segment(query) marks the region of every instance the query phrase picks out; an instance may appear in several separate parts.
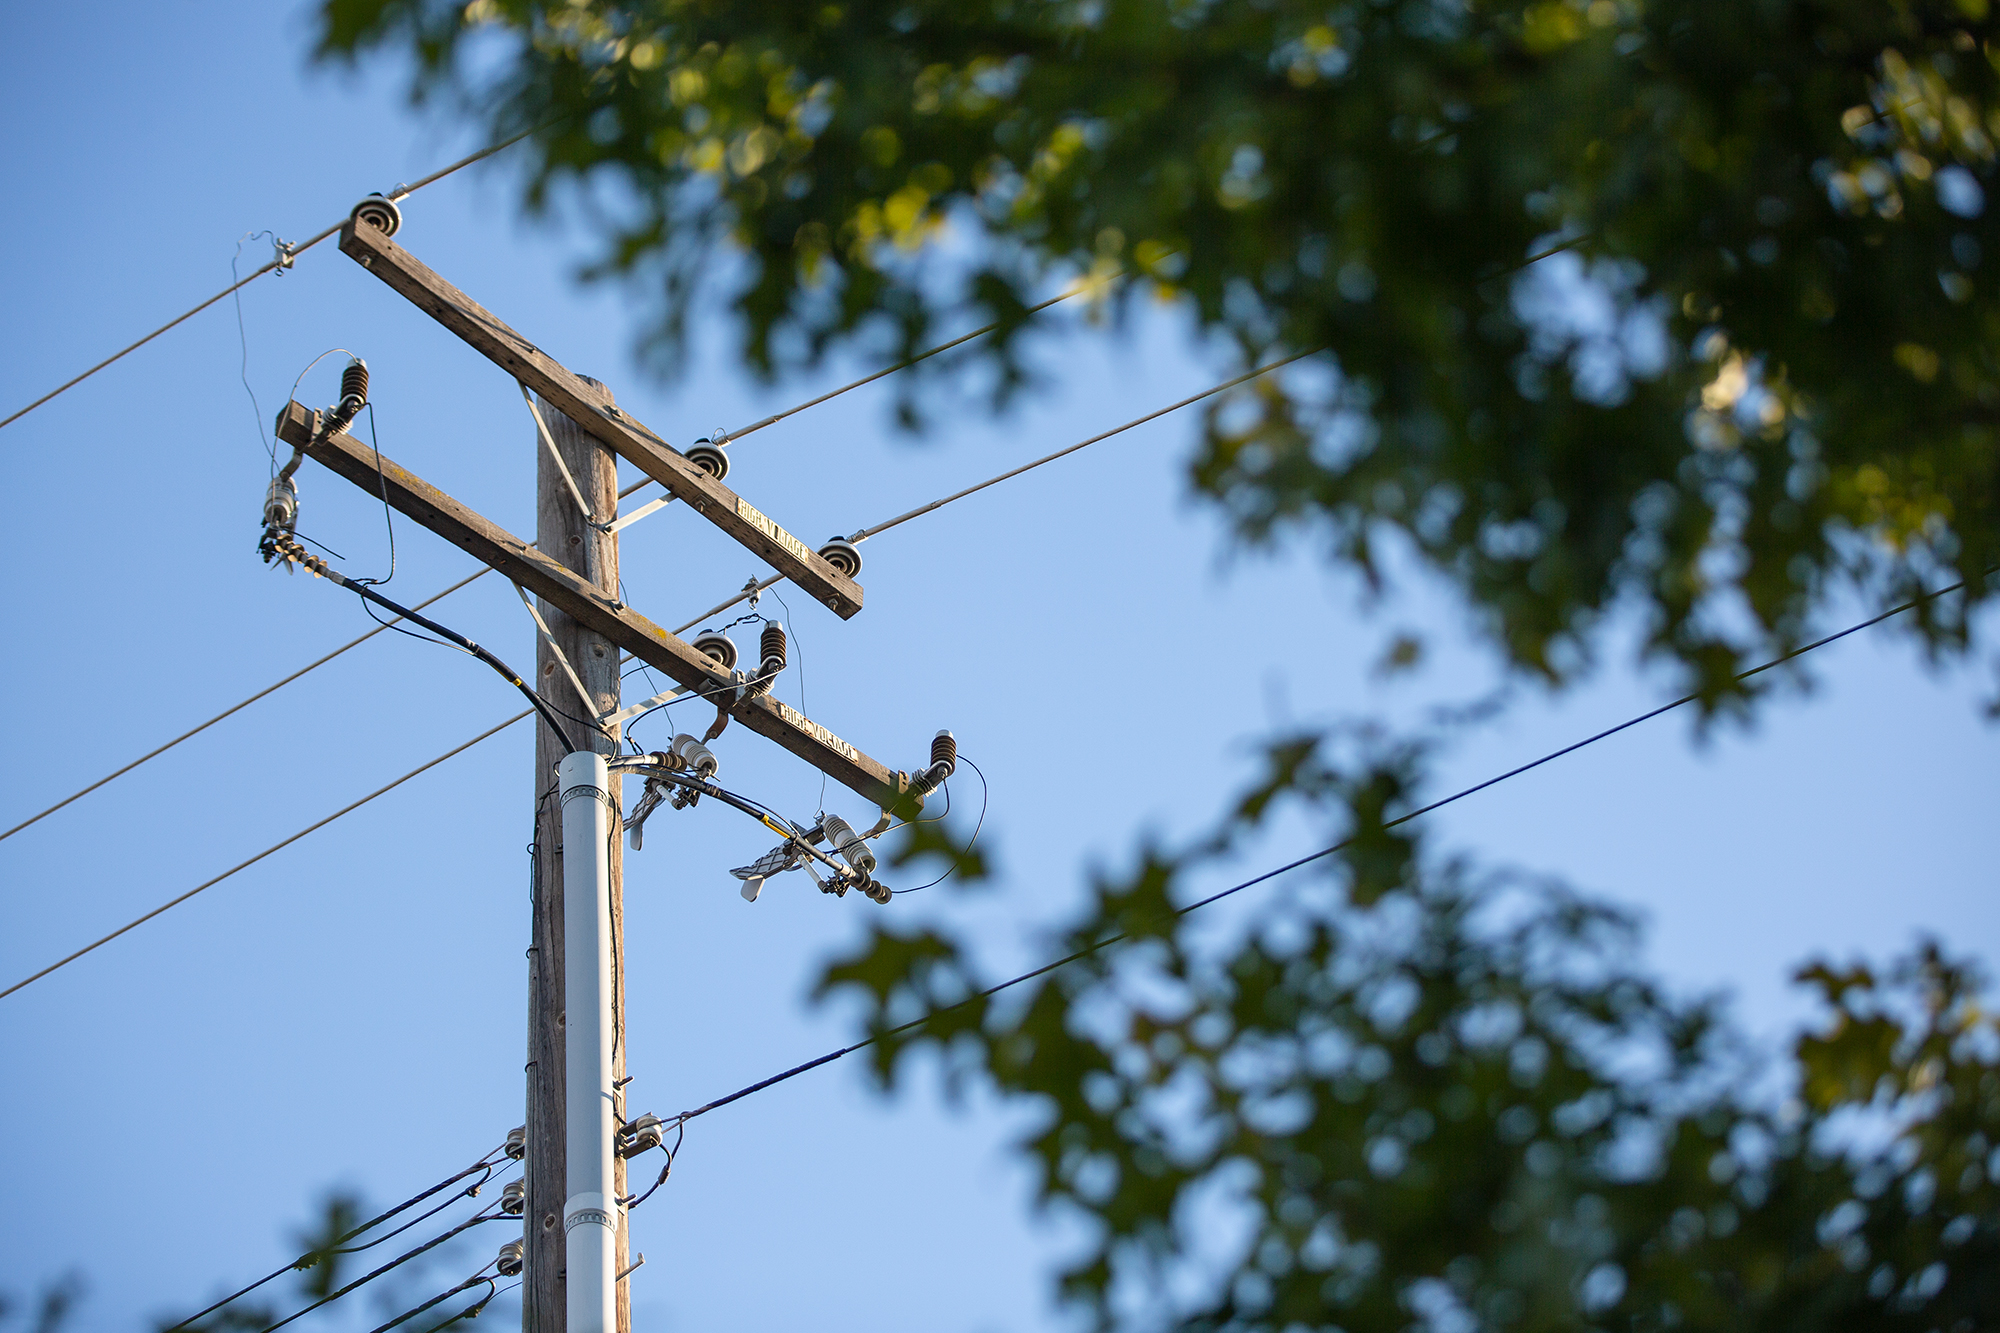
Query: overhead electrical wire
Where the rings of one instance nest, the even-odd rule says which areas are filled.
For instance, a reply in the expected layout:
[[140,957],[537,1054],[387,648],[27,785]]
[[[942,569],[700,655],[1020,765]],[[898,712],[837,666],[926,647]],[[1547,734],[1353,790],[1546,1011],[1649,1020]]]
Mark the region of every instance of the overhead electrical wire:
[[[117,770],[94,782],[0,834],[0,840],[10,837],[50,814],[172,748],[218,722],[371,638],[389,626],[385,625],[371,631],[302,668]],[[727,437],[732,440],[807,409],[838,395],[872,382],[898,370],[903,369],[997,328],[998,324],[989,324],[861,379],[765,419]],[[754,590],[747,589],[735,597],[696,617],[673,631],[677,635],[685,632],[709,617],[737,604]],[[492,570],[488,566],[416,605],[413,609],[419,610],[462,588]],[[448,173],[513,143],[517,140],[510,140],[483,154],[465,160],[408,187],[413,191]],[[1080,284],[1055,297],[1029,308],[1027,313],[1035,313],[1089,289],[1089,284]],[[619,492],[619,498],[625,498],[653,482],[651,478],[644,478]],[[754,592],[764,592],[781,580],[781,576],[773,576],[755,585]],[[889,525],[878,525],[876,532]]]
[[[146,763],[219,722],[365,642],[392,626],[382,624],[306,665],[132,761],[1,833],[0,840],[10,837],[69,804]],[[483,568],[416,605],[412,610],[419,610],[466,586],[491,571],[490,567]]]
[[[1228,389],[1257,376],[1292,363],[1303,358],[1327,349],[1322,348],[1315,348],[1304,352],[1298,353],[1280,360],[1233,377],[1213,387],[1168,406],[1154,411],[1110,430],[1054,452],[998,475],[942,498],[871,527],[858,530],[857,535],[849,540],[864,540],[870,536],[876,535],[917,517],[923,516],[958,500],[976,493],[1000,482],[1022,474],[1035,468],[1056,460],[1090,445],[1112,437],[1125,431],[1155,419],[1161,416]],[[247,861],[227,871],[222,875],[199,886],[178,898],[170,901],[162,906],[124,926],[78,951],[23,980],[5,990],[0,990],[0,998],[4,998],[27,985],[81,957],[129,930],[176,905],[228,877],[276,851],[322,826],[326,823],[329,823],[361,805],[390,790],[434,765],[452,757],[482,740],[487,738],[496,732],[518,721],[529,714],[519,714],[494,728],[442,755],[383,788],[373,793],[352,805],[341,810],[323,820],[278,844],[277,844]],[[781,580],[782,575],[774,575],[764,580],[750,583],[740,592],[735,596],[711,608],[697,617],[687,622],[676,630],[676,634],[681,633],[708,618],[730,608],[745,599],[766,590]],[[1814,647],[1820,646],[1820,643],[1830,642],[1836,638],[1842,637],[1844,634],[1854,632],[1854,629],[1864,628],[1875,623],[1881,619],[1885,619],[1891,616],[1918,604],[1929,597],[1935,597],[1964,586],[1962,582],[1928,595],[1927,598],[1921,598],[1898,607],[1872,620],[1824,640],[1796,651],[1800,652],[1807,651]],[[1562,242],[1524,260],[1520,267],[1525,267],[1562,250],[1567,249],[1580,242],[1584,238],[1578,237]],[[1786,660],[1791,656],[1797,656],[1796,652],[1785,657],[1773,660],[1774,661],[1745,674],[1746,677]],[[1658,711],[1666,711],[1691,700],[1693,696],[1677,701]],[[619,493],[621,498],[636,490],[645,483],[641,482]],[[286,681],[279,682],[280,686],[311,668],[321,663],[314,663],[292,677],[288,677]],[[51,811],[77,798],[73,796],[53,807],[49,808]],[[464,582],[471,582],[470,577],[451,589],[446,589],[447,593],[454,590],[458,587],[464,586]],[[386,605],[393,607],[396,605],[378,597]],[[328,656],[337,656],[339,652],[344,652],[347,648],[343,648]],[[14,830],[9,830],[8,835],[0,835],[0,837],[8,836],[19,827],[26,827],[25,823]],[[259,696],[253,696],[253,700],[246,700],[245,703],[252,702],[255,698],[262,697],[261,693]],[[151,758],[150,754],[135,762],[144,762],[144,758]],[[418,623],[429,624],[418,617]],[[92,788],[86,788],[85,792],[92,789],[97,785],[102,785],[101,781]],[[436,179],[435,175],[421,183],[427,183],[429,179]],[[827,1059],[838,1058],[838,1055],[826,1057]],[[169,746],[179,743],[177,739],[174,743],[170,741]],[[480,574],[474,574],[471,578],[478,578]],[[40,819],[43,815],[37,815],[34,819]],[[370,631],[371,635],[380,630]],[[526,691],[533,697],[532,691]],[[84,792],[80,792],[76,794],[81,796]],[[504,147],[507,145],[503,144],[497,147]],[[429,605],[428,601],[421,605]],[[269,689],[262,693],[270,693]],[[237,705],[238,709],[244,705]],[[26,823],[33,823],[32,819]],[[845,1050],[839,1054],[846,1054]],[[1645,720],[1641,718],[1634,721]],[[429,600],[435,601],[436,597]],[[218,716],[226,716],[226,713]],[[203,724],[204,727],[211,724]],[[44,811],[44,815],[50,811]],[[446,595],[442,593],[437,596]],[[356,643],[362,641],[357,639]],[[351,644],[346,647],[355,646]],[[487,571],[480,571],[482,574]],[[370,636],[363,636],[364,639]],[[561,734],[558,727],[558,734]],[[231,708],[231,712],[236,710]],[[278,688],[274,685],[273,689]],[[497,149],[488,151],[497,151]]]
[[[1240,383],[1247,379],[1312,354],[1308,352],[1250,372],[1168,407],[1041,458],[887,521],[858,531],[850,540],[862,540],[996,484],[1130,429]],[[251,703],[256,701],[381,632],[379,627],[308,665],[129,764],[69,796],[0,834],[0,841],[9,837],[84,795],[146,762]],[[729,438],[734,439],[861,386],[990,331],[998,325],[987,325],[966,335],[928,350],[916,356],[753,424]],[[690,620],[673,631],[678,636],[701,622],[775,586],[784,576],[775,574],[759,581],[753,581],[737,594]],[[520,136],[511,139],[435,173],[408,188],[413,191],[481,158],[519,141]],[[414,609],[423,608],[491,571],[484,568],[419,604]],[[1525,260],[1520,267],[1525,267],[1562,250],[1572,247],[1585,238],[1577,237],[1548,248]],[[1079,286],[1030,308],[1028,313],[1034,313],[1088,289],[1086,284]],[[625,498],[652,483],[650,478],[644,478],[619,491],[619,498]]]
[[[1294,354],[1238,375],[1188,397],[999,474],[877,524],[856,530],[847,540],[858,543],[955,502],[1210,397],[1327,349],[1318,348]],[[746,584],[742,590],[674,631],[676,635],[695,625],[773,587],[785,577],[775,573],[765,579]]]
[[857,543],[990,487],[1188,406],[1325,350],[1320,348],[1300,352],[1245,372],[1221,383],[1110,429],[875,525],[857,530],[847,539]]
[[[816,406],[996,330],[1001,327],[1001,321],[994,321],[958,337],[885,367],[877,371],[787,409],[766,417],[734,432],[726,432],[721,439],[711,439],[714,444],[732,443],[748,435]],[[1102,286],[1119,275],[1114,274],[1103,277],[1080,280],[1061,293],[1024,309],[1023,316],[1036,314],[1072,297]]]
[[0,992],[0,999],[10,995],[95,950],[124,934],[277,852],[533,714],[531,708],[517,714],[265,849],[216,876],[168,901]]
[[370,1331],[370,1333],[387,1333],[454,1296],[483,1284],[488,1287],[487,1293],[469,1306],[424,1332],[431,1333],[463,1320],[475,1318],[498,1293],[498,1278],[485,1276],[483,1267],[481,1272]]
[[318,1300],[267,1326],[260,1333],[273,1333],[309,1313],[333,1302],[476,1226],[491,1221],[512,1218],[498,1209],[478,1214]]
[[[422,765],[390,783],[58,961],[0,992],[3,999],[227,878],[532,714],[532,709],[516,715]],[[1603,731],[1388,822],[1385,827],[1397,826],[1699,699],[1699,693],[1690,693]],[[1858,623],[1790,651],[1733,677],[1742,681],[1967,586],[1964,579],[1905,602]],[[874,1043],[874,1038],[842,1049],[686,1114],[696,1115]],[[1343,841],[1177,911],[1184,913],[1333,853],[1348,845]],[[763,820],[754,803],[705,783],[697,784],[679,775],[663,775],[727,802],[744,801],[738,808]],[[982,996],[1015,985],[1116,942],[1115,936],[1071,956],[997,986]],[[883,1035],[907,1030],[908,1024]]]
[[[941,1016],[1078,961],[1130,937],[1128,932],[1118,932],[1037,968],[981,990],[968,997],[764,1079],[678,1115],[668,1122],[676,1126],[905,1032],[909,1032]],[[1395,828],[1693,702],[1702,696],[1690,693],[1381,824],[1384,830]],[[1966,586],[1962,580],[1906,602],[1735,675],[1740,682]],[[1177,918],[1339,852],[1353,843],[1349,837],[1171,911]]]
[[[329,1252],[442,1191],[478,1172],[490,1172],[505,1152],[505,1143],[490,1150],[473,1164],[334,1238],[329,1244]],[[177,1333],[195,1322],[287,1273],[302,1270],[315,1258],[315,1253],[308,1254],[274,1271],[188,1317],[164,1328],[164,1333]]]
[[[297,245],[282,247],[273,259],[224,289],[0,421],[0,428],[7,426],[175,327],[231,295],[263,275],[282,268],[288,268],[296,257],[337,233],[348,219],[344,218]],[[499,152],[533,133],[532,128],[455,162],[411,184],[400,186],[389,197],[399,200],[450,174]]]

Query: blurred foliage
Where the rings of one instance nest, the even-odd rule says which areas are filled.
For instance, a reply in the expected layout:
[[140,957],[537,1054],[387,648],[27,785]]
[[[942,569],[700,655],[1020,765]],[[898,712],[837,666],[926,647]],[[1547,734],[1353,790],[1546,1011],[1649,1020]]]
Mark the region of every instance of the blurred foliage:
[[[83,1280],[78,1274],[72,1273],[44,1284],[32,1307],[32,1316],[20,1325],[24,1333],[54,1333],[65,1324],[74,1308],[82,1300],[85,1290]],[[17,1308],[13,1297],[0,1291],[0,1329],[11,1328]]]
[[[1373,576],[1386,549],[1411,550],[1461,589],[1511,663],[1560,680],[1585,665],[1592,623],[1622,602],[1712,703],[1730,698],[1745,660],[1794,643],[1827,591],[1855,584],[1884,599],[2000,565],[2000,381],[1993,189],[2000,93],[1988,0],[1541,0],[858,0],[584,0],[321,0],[320,56],[342,60],[382,46],[414,58],[416,92],[457,98],[497,134],[534,126],[527,203],[583,182],[606,272],[662,299],[654,334],[671,361],[699,275],[733,273],[749,362],[773,371],[851,341],[913,349],[976,318],[1004,324],[977,352],[1011,385],[1023,307],[1062,275],[1134,274],[1113,303],[1158,291],[1254,361],[1288,351],[1330,348],[1322,373],[1287,372],[1214,407],[1192,476],[1253,541],[1300,527]],[[1935,643],[1963,645],[1963,601],[1931,603],[1916,618]]]
[[[748,364],[774,375],[842,350],[901,354],[988,319],[999,332],[966,348],[1002,399],[1023,381],[1025,307],[1063,281],[1093,277],[1112,316],[1157,295],[1246,364],[1322,350],[1215,403],[1190,478],[1251,544],[1302,536],[1374,584],[1408,560],[1450,581],[1511,668],[1561,684],[1587,668],[1600,619],[1625,612],[1711,709],[1748,706],[1744,666],[1797,645],[1836,596],[1887,605],[1963,577],[1967,596],[1927,600],[1907,620],[1937,652],[1961,652],[2000,555],[2000,269],[1993,194],[2000,114],[2000,33],[1985,0],[845,0],[320,1],[320,57],[412,56],[413,87],[502,135],[533,127],[524,204],[578,198],[603,249],[593,271],[656,299],[650,346],[671,365],[704,282],[729,283]],[[1065,942],[1088,957],[987,997],[964,945],[944,933],[880,930],[823,983],[866,1003],[878,1076],[894,1083],[916,1051],[1042,1110],[1028,1142],[1046,1203],[1081,1220],[1087,1238],[1062,1291],[1103,1328],[1988,1330],[2000,1326],[2000,1042],[1972,967],[1929,946],[1887,970],[1808,968],[1824,1019],[1778,1064],[1749,1052],[1712,1005],[1675,999],[1635,970],[1631,923],[1569,895],[1436,860],[1390,821],[1410,807],[1423,753],[1375,738],[1312,735],[1273,746],[1265,781],[1192,851],[1146,850],[1131,874],[1100,881]],[[1322,813],[1349,841],[1326,875],[1278,897],[1242,936],[1197,931],[1176,908],[1184,879],[1294,799]],[[943,826],[923,826],[902,859],[955,859]],[[1390,672],[1422,659],[1411,638],[1383,658]]]
[[[342,1246],[361,1218],[358,1201],[351,1195],[333,1191],[321,1203],[318,1216],[309,1228],[294,1233],[292,1239],[302,1252],[292,1266],[297,1297],[302,1306],[322,1300],[341,1287],[352,1267],[351,1248]],[[165,1317],[156,1324],[161,1333],[234,1333],[264,1330],[281,1317],[268,1302],[270,1288],[256,1298],[236,1300],[199,1319],[177,1321]]]
[[1729,1028],[1715,1002],[1678,1000],[1637,970],[1633,923],[1561,890],[1435,862],[1384,824],[1403,808],[1408,757],[1356,755],[1344,768],[1310,741],[1273,747],[1273,786],[1312,789],[1349,819],[1347,849],[1312,881],[1296,876],[1244,924],[1198,933],[1176,903],[1175,883],[1224,842],[1179,859],[1154,852],[1130,875],[1104,882],[1057,952],[1086,956],[991,996],[959,943],[939,933],[886,930],[827,971],[820,989],[863,1001],[877,1079],[892,1087],[926,1054],[942,1062],[954,1089],[976,1079],[1036,1113],[1022,1144],[1037,1168],[1039,1203],[1081,1224],[1085,1241],[1061,1273],[1061,1292],[1099,1328],[1527,1330],[1898,1330],[1963,1333],[2000,1327],[2000,1023],[1981,1009],[1978,971],[1928,943],[1883,973],[1817,964],[1798,973],[1819,997],[1819,1017],[1786,1060],[1773,1061]]

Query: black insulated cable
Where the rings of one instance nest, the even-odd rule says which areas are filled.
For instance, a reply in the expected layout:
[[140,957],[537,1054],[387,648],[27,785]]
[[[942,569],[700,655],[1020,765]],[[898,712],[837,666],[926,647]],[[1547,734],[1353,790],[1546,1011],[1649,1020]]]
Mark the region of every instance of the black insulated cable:
[[[475,1173],[494,1169],[495,1161],[505,1150],[503,1145],[491,1150],[475,1163],[334,1238],[330,1245],[340,1246]],[[180,1333],[198,1320],[289,1272],[300,1271],[309,1266],[315,1255],[307,1254],[173,1325],[165,1326],[164,1333]]]
[[472,640],[390,599],[365,582],[347,577],[294,544],[278,548],[286,558],[295,560],[311,571],[406,620],[416,624],[462,649],[493,669],[522,693],[543,721],[563,745],[565,753],[576,753],[579,748],[549,705],[504,661]]

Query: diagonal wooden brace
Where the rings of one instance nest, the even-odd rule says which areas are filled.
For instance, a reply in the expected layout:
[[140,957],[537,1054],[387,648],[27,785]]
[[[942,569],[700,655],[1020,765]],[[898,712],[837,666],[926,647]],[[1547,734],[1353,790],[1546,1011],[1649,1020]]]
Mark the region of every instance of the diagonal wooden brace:
[[862,607],[863,589],[801,541],[692,463],[644,425],[615,406],[604,392],[572,373],[374,227],[351,219],[340,231],[340,249],[513,377],[541,395],[593,436],[843,618],[853,617]]
[[823,727],[765,693],[752,693],[708,656],[630,608],[606,598],[571,571],[344,432],[314,443],[317,412],[291,401],[277,418],[278,437],[481,561],[690,690],[727,705],[729,715],[882,808],[907,817],[923,804],[906,773],[891,770]]

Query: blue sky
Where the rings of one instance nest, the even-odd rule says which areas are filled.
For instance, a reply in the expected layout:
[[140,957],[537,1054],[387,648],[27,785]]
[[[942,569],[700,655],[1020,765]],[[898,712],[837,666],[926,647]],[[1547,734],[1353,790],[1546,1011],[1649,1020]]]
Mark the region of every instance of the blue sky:
[[[1179,842],[1207,828],[1275,729],[1477,697],[1494,679],[1445,599],[1415,581],[1373,613],[1304,546],[1230,557],[1217,515],[1188,497],[1182,469],[1197,421],[1186,413],[1147,426],[868,543],[865,612],[845,624],[792,594],[794,704],[893,766],[914,766],[943,725],[989,776],[993,886],[892,904],[823,899],[794,875],[746,906],[726,875],[769,839],[726,811],[662,812],[627,867],[632,1108],[675,1112],[843,1043],[851,1016],[806,1002],[811,977],[880,910],[976,930],[994,971],[1034,960],[1093,868],[1125,865],[1142,835]],[[17,1297],[71,1270],[89,1283],[80,1326],[137,1329],[280,1264],[327,1189],[394,1201],[478,1156],[521,1120],[530,733],[508,731],[0,1004],[0,1290]],[[267,572],[254,553],[266,468],[239,363],[269,415],[313,356],[342,345],[369,358],[383,450],[517,533],[532,527],[533,429],[512,383],[327,245],[273,278],[218,306],[0,433],[12,651],[0,659],[8,707],[0,825],[6,826],[366,629],[359,607],[325,583]],[[1565,878],[1644,914],[1650,962],[1685,991],[1729,989],[1749,1030],[1775,1044],[1803,1010],[1783,978],[1806,956],[1882,956],[1926,930],[1990,958],[2000,756],[1976,669],[1927,670],[1906,641],[1878,631],[1812,656],[1816,689],[1777,700],[1758,727],[1697,742],[1685,717],[1665,718],[1458,805],[1431,824],[1443,847]],[[417,177],[477,145],[411,113],[389,77],[354,80],[307,69],[302,11],[237,4],[102,10],[85,53],[61,10],[23,10],[0,57],[6,209],[0,413],[18,406],[225,284],[237,237],[266,227],[297,240],[338,219],[362,194]],[[641,1326],[1013,1330],[1047,1325],[1045,1274],[1066,1232],[1028,1208],[1029,1178],[1004,1150],[1019,1111],[917,1090],[887,1102],[838,1064],[694,1123],[673,1181],[633,1216]],[[0,979],[9,983],[516,712],[515,695],[458,656],[387,634],[0,846]],[[731,485],[808,539],[853,530],[1179,398],[1227,374],[1164,310],[1117,331],[1064,316],[1035,344],[1044,384],[1005,418],[951,406],[922,441],[894,430],[885,385],[849,395],[736,445]],[[579,234],[516,220],[506,157],[411,199],[404,243],[677,444],[793,404],[864,365],[772,388],[736,370],[727,327],[707,317],[678,381],[648,380],[633,359],[634,305],[574,282]],[[1435,793],[1487,776],[1659,702],[1662,682],[1632,670],[1613,630],[1599,677],[1558,701],[1532,691],[1441,758]],[[629,530],[622,559],[631,602],[676,625],[762,569],[719,533],[671,510]],[[308,464],[302,525],[368,573],[387,561],[379,509]],[[817,806],[817,776],[736,728],[720,744],[725,782],[799,816]],[[532,659],[531,628],[509,589],[488,578],[432,612],[519,664]],[[404,522],[393,592],[415,600],[471,572],[469,558]],[[1215,886],[1318,844],[1323,831],[1286,821],[1210,876]],[[1381,682],[1369,665],[1405,624],[1445,645],[1413,680]],[[425,1297],[480,1264],[503,1237],[497,1225],[395,1294]],[[339,357],[306,380],[305,401],[331,400]],[[324,1326],[372,1327],[366,1304]]]

